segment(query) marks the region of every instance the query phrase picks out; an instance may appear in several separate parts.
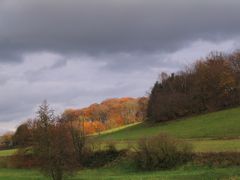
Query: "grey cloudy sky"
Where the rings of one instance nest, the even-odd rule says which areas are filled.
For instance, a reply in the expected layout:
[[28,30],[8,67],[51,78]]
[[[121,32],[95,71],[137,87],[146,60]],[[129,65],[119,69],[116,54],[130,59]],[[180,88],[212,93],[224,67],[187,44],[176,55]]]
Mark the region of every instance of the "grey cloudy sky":
[[175,71],[214,51],[232,52],[240,47],[239,41],[240,37],[240,0],[234,0],[132,0],[43,0],[39,1],[25,0],[0,0],[0,131],[14,129],[18,123],[33,115],[38,104],[47,99],[58,112],[70,107],[82,107],[112,97],[132,96],[136,97],[145,95],[152,85],[161,71]]

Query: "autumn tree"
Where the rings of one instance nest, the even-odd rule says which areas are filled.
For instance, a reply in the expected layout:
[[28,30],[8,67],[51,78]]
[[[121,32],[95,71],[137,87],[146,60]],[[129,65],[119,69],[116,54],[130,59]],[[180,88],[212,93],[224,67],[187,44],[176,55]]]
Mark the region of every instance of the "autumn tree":
[[138,109],[137,107],[137,112],[136,117],[138,122],[139,120],[140,122],[145,120],[147,116],[148,99],[147,97],[146,97],[142,97],[138,99],[137,103]]
[[129,124],[135,122],[136,122],[137,115],[137,111],[138,105],[136,102],[132,101],[128,102],[127,102],[123,104],[122,103],[120,114],[121,112],[121,116],[123,120],[124,124]]
[[15,134],[14,132],[13,141],[14,145],[20,147],[24,147],[22,148],[26,147],[31,146],[33,142],[32,137],[33,139],[32,134],[32,120],[28,120],[28,121],[18,126],[18,129],[17,127]]
[[62,123],[64,123],[65,127],[67,127],[69,131],[71,136],[71,140],[73,144],[74,152],[75,153],[78,164],[81,164],[82,160],[83,152],[85,147],[85,143],[86,139],[84,127],[84,117],[82,113],[78,111],[72,110],[66,110],[62,115]]
[[2,135],[4,136],[1,136],[0,141],[0,143],[3,147],[4,148],[9,149],[7,148],[12,148],[13,146],[13,133],[12,132],[8,132]]
[[72,139],[71,133],[62,121],[61,118],[55,116],[54,111],[50,109],[46,101],[40,106],[38,111],[37,116],[34,122],[33,135],[33,140],[34,142],[32,147],[34,156],[38,161],[40,165],[40,169],[47,175],[51,177],[54,180],[61,180],[63,177],[63,175],[72,172],[74,169],[76,161],[76,156],[74,146]]

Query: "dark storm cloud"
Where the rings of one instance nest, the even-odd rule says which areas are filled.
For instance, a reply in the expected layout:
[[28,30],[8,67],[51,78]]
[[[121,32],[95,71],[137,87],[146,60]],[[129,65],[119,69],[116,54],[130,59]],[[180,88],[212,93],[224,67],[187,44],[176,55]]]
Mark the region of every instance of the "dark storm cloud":
[[240,1],[236,0],[230,0],[226,1],[222,0],[204,0],[200,1],[188,0],[120,0],[104,0],[100,1],[94,0],[82,0],[78,1],[72,0],[65,1],[49,0],[36,1],[26,0],[11,0],[7,1],[0,1],[0,56],[2,60],[10,59],[17,60],[21,53],[25,53],[43,51],[49,51],[64,54],[72,54],[85,53],[95,55],[101,53],[136,52],[150,52],[158,50],[165,51],[175,50],[185,44],[197,38],[217,40],[226,38],[236,35],[240,32],[240,10]]

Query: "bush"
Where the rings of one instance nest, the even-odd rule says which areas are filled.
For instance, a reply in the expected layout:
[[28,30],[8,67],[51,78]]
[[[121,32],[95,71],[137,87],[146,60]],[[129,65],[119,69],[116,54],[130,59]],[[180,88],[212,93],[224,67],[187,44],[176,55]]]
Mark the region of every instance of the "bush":
[[9,160],[8,165],[8,167],[13,168],[28,168],[26,169],[34,168],[38,168],[39,166],[39,164],[36,158],[31,154],[16,154],[11,156],[10,155],[8,162]]
[[87,152],[89,153],[85,153],[85,158],[83,164],[84,167],[88,167],[92,168],[101,167],[109,164],[123,156],[125,153],[126,155],[126,151],[123,150],[119,151],[116,148],[114,144],[111,143],[106,145],[106,148],[102,149],[100,148],[96,150],[95,149],[93,150],[89,149]]
[[33,157],[32,148],[30,147],[26,147],[28,148],[21,148],[17,149],[16,153],[10,156],[8,156],[8,167],[15,168],[34,168],[39,167],[39,164],[34,155]]
[[192,156],[192,149],[190,145],[184,141],[178,140],[165,134],[158,134],[160,135],[156,136],[146,139],[141,139],[138,143],[138,147],[136,148],[135,159],[134,157],[137,167],[143,170],[169,169],[185,163],[191,160]]
[[7,156],[3,157],[0,157],[0,168],[9,168],[10,164],[9,166],[10,163],[9,162],[9,157]]

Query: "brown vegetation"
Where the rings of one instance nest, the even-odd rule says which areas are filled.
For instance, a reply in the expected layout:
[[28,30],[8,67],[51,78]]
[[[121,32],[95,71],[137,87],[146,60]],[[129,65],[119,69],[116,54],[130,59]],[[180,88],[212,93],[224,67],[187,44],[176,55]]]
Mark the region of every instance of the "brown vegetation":
[[199,153],[195,154],[193,158],[194,160],[193,162],[198,165],[206,165],[216,167],[223,167],[236,166],[240,166],[240,153],[238,152],[210,152],[206,153]]
[[135,158],[134,158],[137,165],[140,169],[147,170],[168,169],[181,165],[191,160],[192,154],[192,150],[191,145],[187,143],[184,141],[176,139],[168,135],[164,134],[159,134],[158,136],[150,137],[152,138],[142,139],[138,142],[138,146],[135,152]]
[[13,147],[13,137],[14,133],[12,132],[8,132],[4,134],[0,137],[0,149],[9,149]]
[[224,55],[220,53],[213,53],[205,59],[197,61],[193,66],[188,68],[184,71],[169,75],[165,73],[162,73],[159,80],[155,84],[150,94],[147,116],[149,121],[156,122],[166,121],[190,115],[219,110],[235,106],[240,104],[240,52],[236,52],[230,55]]

